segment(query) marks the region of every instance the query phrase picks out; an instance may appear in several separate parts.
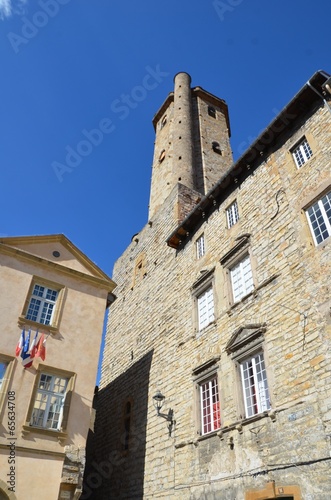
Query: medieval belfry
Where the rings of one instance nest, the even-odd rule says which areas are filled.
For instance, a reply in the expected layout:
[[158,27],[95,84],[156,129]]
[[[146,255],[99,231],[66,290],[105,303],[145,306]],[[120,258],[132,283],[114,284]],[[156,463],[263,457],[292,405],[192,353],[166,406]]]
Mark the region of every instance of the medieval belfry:
[[199,87],[191,87],[191,78],[186,72],[175,75],[174,88],[154,117],[155,143],[148,221],[115,264],[113,275],[116,299],[110,306],[100,386],[95,399],[96,421],[88,443],[83,499],[140,499],[157,498],[242,500],[273,499],[327,499],[330,491],[331,379],[330,252],[331,246],[331,189],[330,166],[331,116],[331,78],[325,71],[317,71],[304,85],[240,158],[233,162],[230,144],[230,125],[226,102]]
[[229,141],[230,129],[227,106],[224,101],[210,94],[199,87],[190,88],[191,78],[187,73],[178,73],[174,79],[175,85],[174,92],[170,94],[154,118],[153,123],[156,135],[153,164],[153,169],[149,213],[149,218],[152,219],[177,184],[181,184],[190,190],[197,193],[200,198],[208,192],[231,166],[232,162],[232,154]]

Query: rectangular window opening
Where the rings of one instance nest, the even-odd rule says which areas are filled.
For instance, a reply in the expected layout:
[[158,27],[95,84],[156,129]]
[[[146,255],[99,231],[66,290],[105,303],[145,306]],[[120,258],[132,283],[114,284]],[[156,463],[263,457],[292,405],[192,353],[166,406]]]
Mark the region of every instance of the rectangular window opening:
[[245,255],[247,256],[239,262],[233,267],[230,270],[231,281],[233,296],[233,301],[236,302],[246,295],[250,293],[254,288],[253,276],[252,271],[250,259],[249,255]]
[[199,331],[201,330],[213,321],[214,321],[214,304],[213,287],[211,286],[197,297],[198,307],[198,317]]
[[55,308],[56,301],[58,297],[58,290],[54,290],[45,286],[39,284],[35,284],[32,292],[26,316],[26,319],[47,325],[51,325],[54,312]]
[[197,257],[199,259],[203,256],[205,255],[205,244],[204,235],[202,235],[197,239],[196,243],[196,247]]
[[246,418],[248,418],[268,410],[270,409],[270,400],[264,358],[264,354],[260,352],[240,363],[241,378],[245,410]]
[[331,235],[331,191],[330,191],[312,205],[306,210],[306,213],[311,231],[314,238],[315,244],[318,245],[321,243]]
[[313,153],[309,144],[306,138],[304,137],[302,141],[292,150],[292,154],[296,165],[299,168],[303,165],[312,157]]
[[31,418],[30,425],[36,427],[54,430],[60,430],[62,421],[64,404],[65,400],[67,387],[68,383],[68,379],[56,375],[52,375],[45,373],[41,373],[34,402]]
[[220,408],[219,394],[218,387],[217,377],[216,376],[200,384],[200,401],[201,423],[201,431],[202,435],[204,435],[214,431],[221,427]]
[[237,201],[235,201],[228,207],[226,211],[228,228],[230,228],[234,225],[236,224],[236,223],[239,219],[239,213]]

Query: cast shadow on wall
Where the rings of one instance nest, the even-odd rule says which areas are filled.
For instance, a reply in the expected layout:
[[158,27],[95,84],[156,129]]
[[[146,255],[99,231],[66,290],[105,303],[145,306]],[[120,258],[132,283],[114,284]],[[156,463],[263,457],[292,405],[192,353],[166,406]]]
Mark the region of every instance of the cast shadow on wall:
[[79,500],[142,499],[143,494],[146,442],[146,431],[148,404],[148,393],[150,369],[154,350],[151,350],[113,381],[100,391],[96,389],[93,406],[96,410],[96,415],[94,431],[89,431],[86,448],[86,464],[83,485],[83,492]]

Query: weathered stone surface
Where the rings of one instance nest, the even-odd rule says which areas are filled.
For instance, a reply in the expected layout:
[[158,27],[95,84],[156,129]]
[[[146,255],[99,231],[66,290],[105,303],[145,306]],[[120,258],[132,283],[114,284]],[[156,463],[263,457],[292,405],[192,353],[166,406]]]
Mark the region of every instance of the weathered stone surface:
[[[99,471],[100,484],[90,487],[89,499],[124,498],[233,499],[257,498],[254,493],[263,490],[298,498],[320,500],[329,498],[330,486],[331,383],[330,278],[330,237],[318,247],[314,244],[303,209],[330,186],[330,161],[331,115],[321,100],[315,110],[281,136],[269,155],[260,158],[258,166],[229,186],[223,199],[204,220],[202,216],[192,234],[186,235],[186,243],[177,250],[168,247],[165,242],[178,223],[178,186],[174,185],[153,216],[152,223],[145,226],[116,263],[113,277],[117,285],[117,298],[110,310],[102,370],[102,378],[97,413],[93,456],[96,464],[106,461],[110,464],[107,474]],[[242,392],[234,359],[225,349],[237,328],[253,324],[265,324],[264,347],[272,410],[246,420],[242,411]],[[222,432],[199,437],[199,408],[192,371],[214,357],[219,358],[217,371],[221,406]],[[234,305],[227,269],[220,262],[238,242],[241,235],[250,235],[248,239],[254,279],[254,291]],[[197,327],[196,304],[192,286],[204,272],[213,270],[215,320],[200,332]],[[312,158],[298,170],[289,151],[305,134],[314,152]],[[152,398],[158,389],[166,396],[163,412],[173,409],[176,423],[169,437],[166,420],[157,417]],[[123,451],[123,412],[128,399],[133,403],[129,447]],[[239,205],[239,220],[231,229],[227,228],[225,209],[235,200]],[[136,258],[143,252],[145,256],[145,275],[131,286]],[[206,254],[197,260],[195,241],[204,233]],[[209,120],[205,109],[201,121]],[[118,454],[111,461],[109,453]]]

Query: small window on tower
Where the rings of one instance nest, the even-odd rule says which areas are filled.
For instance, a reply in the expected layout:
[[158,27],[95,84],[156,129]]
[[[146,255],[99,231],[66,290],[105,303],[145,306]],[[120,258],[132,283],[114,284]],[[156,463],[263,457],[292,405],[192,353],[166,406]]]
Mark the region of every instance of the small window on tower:
[[222,151],[219,143],[214,141],[213,143],[212,141],[212,148],[214,152],[220,155],[222,155]]
[[146,272],[146,257],[144,252],[137,256],[133,272],[133,279],[132,288],[144,279],[147,273]]
[[164,149],[163,149],[160,154],[159,157],[159,163],[160,163],[164,160],[165,156],[165,154],[166,154]]
[[167,115],[166,115],[162,118],[161,123],[161,129],[166,125],[167,121]]
[[216,119],[216,109],[214,107],[210,106],[208,106],[208,115],[215,119]]

